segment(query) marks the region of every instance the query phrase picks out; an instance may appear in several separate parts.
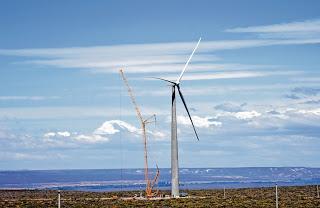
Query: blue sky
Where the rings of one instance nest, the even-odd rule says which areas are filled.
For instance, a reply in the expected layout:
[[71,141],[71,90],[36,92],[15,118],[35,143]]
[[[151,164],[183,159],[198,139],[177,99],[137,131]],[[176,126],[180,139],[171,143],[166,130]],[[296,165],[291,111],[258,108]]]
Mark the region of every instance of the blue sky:
[[159,2],[141,1],[1,1],[0,11],[0,169],[52,169],[75,168],[128,168],[143,167],[143,148],[139,124],[124,85],[117,70],[123,68],[145,117],[157,113],[157,126],[149,125],[150,166],[170,167],[170,88],[164,83],[149,79],[152,75],[175,80],[200,36],[202,41],[183,78],[181,87],[190,109],[201,140],[196,140],[181,103],[178,104],[180,167],[295,166],[319,167],[320,147],[319,129],[320,113],[320,78],[319,70],[320,18],[319,13],[320,5],[319,1],[240,1],[163,1]]

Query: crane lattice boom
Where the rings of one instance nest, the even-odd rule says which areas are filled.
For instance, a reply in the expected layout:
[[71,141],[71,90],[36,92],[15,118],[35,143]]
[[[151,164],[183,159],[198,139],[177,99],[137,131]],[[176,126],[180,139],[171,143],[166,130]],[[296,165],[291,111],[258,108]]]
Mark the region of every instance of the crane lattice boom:
[[147,144],[147,139],[146,124],[151,123],[153,122],[149,120],[154,117],[154,121],[154,123],[156,118],[155,115],[149,118],[144,120],[143,118],[140,110],[135,99],[133,92],[126,78],[122,69],[120,69],[120,73],[123,80],[126,86],[132,102],[134,106],[137,116],[141,124],[142,132],[144,147],[144,171],[146,186],[146,195],[147,197],[151,197],[157,195],[157,193],[153,193],[152,190],[158,179],[160,173],[157,165],[157,172],[155,177],[153,181],[150,181],[148,177],[149,177],[148,168],[148,163]]

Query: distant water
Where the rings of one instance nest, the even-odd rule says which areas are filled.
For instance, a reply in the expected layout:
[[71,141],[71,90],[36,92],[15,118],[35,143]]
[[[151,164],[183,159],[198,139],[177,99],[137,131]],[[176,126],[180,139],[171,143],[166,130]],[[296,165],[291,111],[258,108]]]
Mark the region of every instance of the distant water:
[[[96,170],[34,170],[12,171],[0,171],[0,189],[54,189],[69,190],[92,191],[109,191],[132,190],[140,190],[144,189],[144,173],[143,169],[100,169]],[[288,186],[295,185],[311,185],[320,183],[320,168],[287,167],[283,168],[275,167],[266,167],[262,168],[180,168],[180,185],[181,189],[213,189],[225,187],[230,188],[263,187],[275,186],[275,184]],[[160,169],[160,177],[158,185],[158,189],[169,189],[171,185],[170,180],[170,169]],[[150,179],[155,175],[155,169],[150,169]]]

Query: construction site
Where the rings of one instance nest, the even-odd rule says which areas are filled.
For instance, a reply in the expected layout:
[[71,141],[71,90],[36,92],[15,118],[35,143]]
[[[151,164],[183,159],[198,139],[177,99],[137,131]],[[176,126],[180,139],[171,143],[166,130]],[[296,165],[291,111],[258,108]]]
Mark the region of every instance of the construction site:
[[0,3],[0,208],[80,208],[121,207],[262,208],[320,208],[320,58],[320,1],[276,0],[256,1],[252,0],[150,1],[111,0],[107,1],[77,1],[9,0]]
[[[171,194],[166,197],[171,198],[187,197],[189,195],[186,193],[179,193],[179,173],[178,150],[177,118],[176,111],[176,93],[178,93],[184,106],[189,118],[197,140],[199,141],[198,134],[196,130],[191,116],[185,100],[181,91],[180,87],[180,83],[187,68],[201,41],[201,38],[199,38],[198,42],[193,50],[176,81],[173,81],[161,78],[153,78],[163,81],[170,84],[172,89],[171,100]],[[141,111],[137,103],[133,92],[126,77],[125,78],[124,70],[120,69],[120,74],[126,87],[137,115],[141,127],[142,135],[142,139],[144,147],[144,174],[146,187],[144,197],[148,199],[160,199],[164,196],[160,194],[158,190],[154,190],[156,184],[160,175],[160,172],[157,164],[155,164],[157,169],[156,174],[153,179],[149,179],[148,150],[148,146],[147,125],[152,123],[156,124],[156,115],[152,115],[147,118],[143,118]]]

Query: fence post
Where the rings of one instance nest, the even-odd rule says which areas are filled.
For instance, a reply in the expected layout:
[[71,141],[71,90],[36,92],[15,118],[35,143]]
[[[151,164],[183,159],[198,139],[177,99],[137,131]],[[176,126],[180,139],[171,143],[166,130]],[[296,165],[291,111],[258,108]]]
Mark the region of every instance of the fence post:
[[276,208],[278,208],[278,190],[277,183],[275,188],[276,190]]
[[61,206],[60,199],[60,190],[58,190],[58,208],[62,207]]

